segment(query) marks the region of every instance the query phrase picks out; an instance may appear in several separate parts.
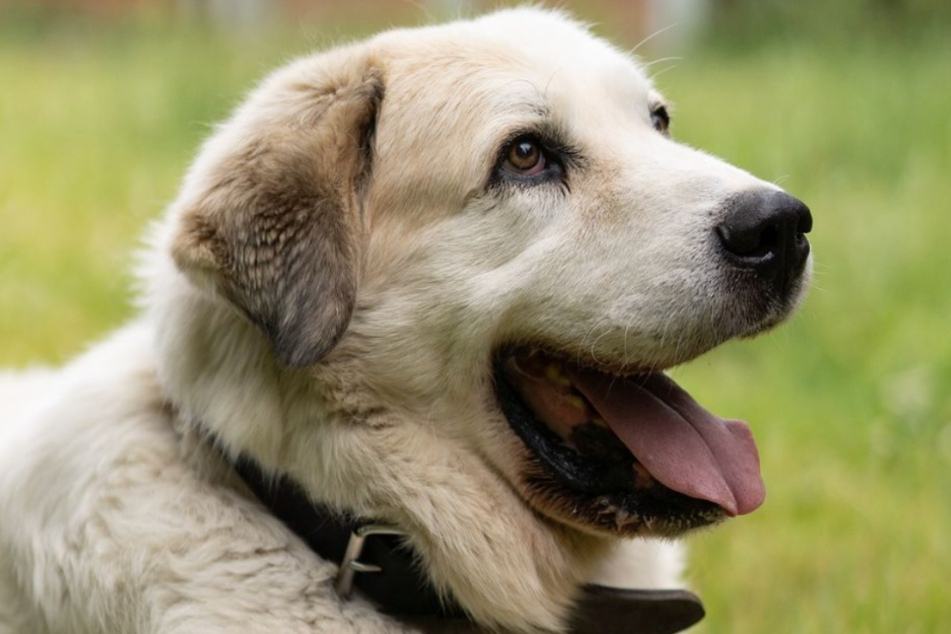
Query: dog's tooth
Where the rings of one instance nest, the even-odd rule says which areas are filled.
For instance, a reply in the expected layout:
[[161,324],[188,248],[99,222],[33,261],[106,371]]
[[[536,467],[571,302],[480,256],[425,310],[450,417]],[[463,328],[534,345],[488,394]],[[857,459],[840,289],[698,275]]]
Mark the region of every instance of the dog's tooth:
[[565,401],[577,409],[581,410],[585,410],[585,404],[583,400],[580,396],[574,394],[570,394],[564,397]]
[[640,488],[649,488],[655,485],[656,481],[655,479],[644,466],[637,462],[632,465],[635,477],[635,485]]
[[549,363],[545,369],[545,375],[548,380],[558,385],[567,387],[571,385],[571,381],[562,371],[560,365],[553,363]]
[[598,416],[593,416],[591,421],[600,427],[607,429],[611,429],[609,426],[604,419]]

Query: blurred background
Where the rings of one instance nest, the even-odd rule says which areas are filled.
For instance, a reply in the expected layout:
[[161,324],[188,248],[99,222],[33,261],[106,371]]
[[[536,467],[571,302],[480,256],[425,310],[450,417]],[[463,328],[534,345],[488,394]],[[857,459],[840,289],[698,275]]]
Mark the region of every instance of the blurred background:
[[[763,339],[730,344],[675,374],[711,410],[751,421],[759,442],[770,497],[760,511],[693,539],[689,579],[708,605],[704,632],[729,634],[822,633],[928,634],[951,631],[951,4],[945,0],[637,0],[559,1],[624,49],[635,47],[661,89],[677,104],[673,134],[781,185],[810,204],[814,215],[815,285],[805,307],[789,325]],[[133,314],[132,255],[146,226],[167,204],[199,143],[265,72],[295,56],[396,25],[413,25],[490,9],[500,3],[444,0],[51,0],[14,3],[0,0],[0,367],[63,362]]]

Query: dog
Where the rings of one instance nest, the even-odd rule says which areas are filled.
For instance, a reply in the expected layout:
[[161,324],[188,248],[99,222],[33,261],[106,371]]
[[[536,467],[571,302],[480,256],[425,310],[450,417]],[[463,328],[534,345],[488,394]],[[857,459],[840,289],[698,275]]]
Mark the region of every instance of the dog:
[[[0,633],[358,632],[372,634],[419,631],[348,585],[374,575],[360,560],[363,540],[383,532],[443,603],[454,602],[474,630],[565,632],[582,590],[595,580],[648,589],[681,587],[679,546],[665,540],[758,508],[765,496],[750,428],[707,412],[663,372],[733,338],[754,336],[775,327],[797,309],[810,279],[810,209],[774,185],[670,138],[670,108],[637,63],[563,13],[522,7],[438,26],[396,30],[296,61],[265,79],[204,144],[141,259],[141,308],[132,322],[62,369],[0,378]],[[291,516],[302,509],[354,527],[345,565],[316,553]],[[266,498],[278,488],[296,496],[287,507]],[[629,623],[631,632],[650,631],[650,623]],[[436,617],[428,630],[448,631]]]

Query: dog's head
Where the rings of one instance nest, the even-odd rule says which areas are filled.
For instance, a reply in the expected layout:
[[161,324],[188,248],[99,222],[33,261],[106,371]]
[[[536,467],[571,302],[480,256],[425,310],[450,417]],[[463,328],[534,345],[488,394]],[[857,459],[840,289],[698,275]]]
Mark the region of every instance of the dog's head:
[[[244,392],[264,393],[280,419],[301,414],[292,396],[310,390],[319,394],[320,419],[386,419],[385,433],[427,438],[431,448],[466,457],[466,468],[524,506],[539,526],[599,535],[674,534],[756,508],[764,498],[756,451],[746,425],[713,417],[661,373],[732,338],[754,335],[779,323],[796,307],[808,279],[810,212],[801,202],[762,180],[671,139],[669,109],[637,63],[561,15],[518,9],[441,27],[399,31],[295,63],[268,79],[207,144],[173,209],[169,245],[178,267],[202,293],[200,301],[237,310],[254,329],[223,318],[192,328],[216,353],[190,362],[230,374],[222,355],[238,356]],[[251,453],[270,442],[283,448],[264,462],[304,474],[307,455],[287,448],[305,429],[286,422],[272,433],[282,440],[264,442],[259,429],[224,436]],[[347,493],[328,493],[339,466],[322,463],[311,494],[348,505]],[[259,345],[268,352],[252,357],[242,351]],[[456,505],[477,493],[457,491]],[[256,372],[284,377],[267,384]],[[181,398],[197,389],[194,383],[180,387]]]

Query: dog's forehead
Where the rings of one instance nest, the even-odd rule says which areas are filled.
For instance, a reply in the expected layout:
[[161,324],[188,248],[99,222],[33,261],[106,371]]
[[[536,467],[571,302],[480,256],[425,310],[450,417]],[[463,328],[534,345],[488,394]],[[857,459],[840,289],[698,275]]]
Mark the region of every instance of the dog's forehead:
[[653,93],[649,79],[633,59],[561,14],[533,9],[503,11],[474,21],[386,33],[374,42],[383,67],[385,90],[375,134],[375,188],[393,200],[417,200],[425,191],[430,200],[443,201],[447,209],[454,209],[485,185],[502,147],[518,134],[556,129],[565,133],[562,141],[610,160],[623,154],[618,148],[635,130],[651,131],[649,108]]
[[534,75],[544,91],[550,93],[552,88],[561,85],[567,88],[587,88],[596,92],[593,96],[600,96],[599,91],[612,92],[622,100],[644,98],[650,89],[650,82],[637,64],[628,56],[603,39],[593,35],[586,26],[560,13],[533,9],[523,9],[492,14],[472,23],[472,30],[480,33],[509,58],[512,67]]
[[498,127],[550,114],[572,121],[581,121],[594,115],[628,110],[639,111],[656,96],[650,81],[639,65],[630,57],[589,32],[584,26],[558,13],[533,9],[520,9],[495,13],[477,20],[400,33],[393,41],[387,94],[392,104],[402,109],[409,103],[417,116],[424,115],[431,130],[443,123],[454,128],[461,125]]

